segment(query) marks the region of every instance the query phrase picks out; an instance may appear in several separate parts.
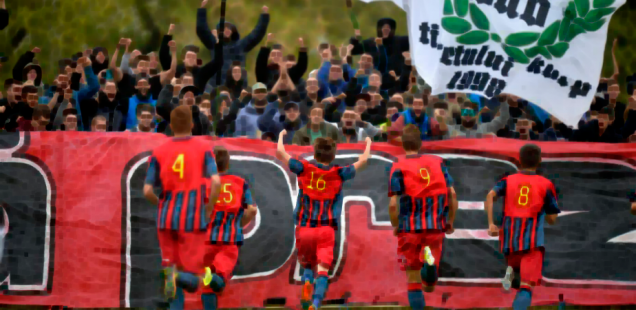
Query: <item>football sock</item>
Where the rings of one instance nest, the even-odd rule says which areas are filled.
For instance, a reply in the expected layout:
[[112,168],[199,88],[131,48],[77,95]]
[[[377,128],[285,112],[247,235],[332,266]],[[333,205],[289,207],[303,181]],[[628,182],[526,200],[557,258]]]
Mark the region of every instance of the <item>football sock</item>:
[[174,300],[170,302],[170,306],[169,309],[172,310],[182,310],[184,309],[185,299],[183,291],[181,287],[177,287],[176,292],[176,294]]
[[314,279],[314,274],[312,269],[306,268],[304,271],[302,278],[302,284],[303,284],[308,281],[311,283],[313,283]]
[[519,274],[515,274],[515,276],[511,282],[511,287],[514,289],[520,289],[521,281],[520,276]]
[[209,286],[215,292],[220,292],[224,289],[225,285],[224,279],[220,276],[216,274],[213,274],[212,276],[212,280]]
[[513,309],[516,310],[526,310],[531,304],[532,292],[527,289],[522,289],[518,291],[518,292],[513,303]]
[[432,266],[427,265],[423,266],[420,272],[422,281],[428,286],[434,286],[437,281],[438,276],[437,275],[437,268],[434,264],[433,266]]
[[425,303],[424,296],[422,292],[422,288],[421,283],[409,283],[408,286],[408,296],[409,304],[413,310],[423,310],[425,306]]
[[187,292],[192,293],[197,291],[200,280],[199,277],[187,272],[178,272],[177,275],[176,282],[178,287],[182,288],[187,291]]
[[203,307],[204,310],[216,310],[217,308],[217,302],[218,302],[216,294],[211,294],[207,293],[209,294],[203,294],[201,295],[201,299]]
[[313,303],[313,305],[318,309],[321,305],[322,301],[324,298],[328,285],[328,276],[327,272],[318,272],[318,276],[315,283],[315,288],[313,298],[314,298]]

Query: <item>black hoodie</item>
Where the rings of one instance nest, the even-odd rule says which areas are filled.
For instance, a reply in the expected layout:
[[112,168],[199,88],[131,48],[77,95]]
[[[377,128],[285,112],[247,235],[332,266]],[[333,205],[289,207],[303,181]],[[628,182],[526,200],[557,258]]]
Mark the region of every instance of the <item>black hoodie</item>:
[[[396,20],[389,18],[384,18],[377,21],[377,37],[382,37],[382,28],[386,23],[390,26],[392,31],[388,37],[382,40],[389,60],[388,66],[388,70],[384,71],[382,67],[380,71],[384,72],[395,71],[398,76],[400,75],[404,64],[403,52],[409,51],[409,40],[408,36],[395,36],[396,26]],[[365,53],[365,52],[373,56],[374,64],[377,67],[379,60],[379,56],[375,41],[375,38],[370,38],[361,42],[353,36],[350,40],[350,44],[354,45],[354,49],[352,51],[352,55],[360,55]]]

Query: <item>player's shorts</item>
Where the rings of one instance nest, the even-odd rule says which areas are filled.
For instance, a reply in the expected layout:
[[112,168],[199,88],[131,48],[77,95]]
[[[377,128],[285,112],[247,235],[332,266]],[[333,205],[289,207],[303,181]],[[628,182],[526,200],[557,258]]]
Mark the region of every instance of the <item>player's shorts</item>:
[[398,246],[397,251],[401,264],[402,270],[420,270],[424,265],[424,249],[427,245],[430,249],[432,254],[435,259],[435,264],[439,274],[439,265],[442,257],[443,249],[443,244],[445,236],[444,232],[440,231],[428,231],[421,233],[398,233]]
[[205,242],[207,239],[207,235],[205,231],[190,232],[167,230],[158,230],[157,234],[161,251],[162,261],[162,267],[176,265],[178,269],[196,274],[200,274],[204,271],[203,260],[205,253]]
[[304,227],[296,227],[296,245],[298,249],[298,262],[305,268],[312,268],[320,263],[323,267],[330,268],[333,261],[333,252],[335,241],[335,229],[332,227],[325,226],[316,228]]
[[532,286],[536,286],[540,285],[542,277],[542,271],[544,256],[544,248],[535,248],[528,251],[518,252],[508,254],[506,257],[507,264],[520,274],[521,288],[532,289]]

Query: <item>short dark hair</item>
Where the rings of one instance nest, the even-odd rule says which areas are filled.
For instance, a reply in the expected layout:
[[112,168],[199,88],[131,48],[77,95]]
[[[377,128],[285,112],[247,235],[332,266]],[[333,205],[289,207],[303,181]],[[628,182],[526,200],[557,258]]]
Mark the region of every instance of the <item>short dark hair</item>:
[[32,93],[38,93],[38,89],[35,86],[29,85],[22,88],[22,100],[26,102],[27,96],[27,94]]
[[286,56],[287,60],[288,61],[292,62],[296,62],[296,58],[295,55],[291,54],[290,54]]
[[92,126],[96,125],[97,121],[103,121],[107,123],[108,123],[107,119],[102,115],[98,115],[94,117],[91,122],[91,126]]
[[226,172],[229,168],[230,155],[226,148],[222,146],[215,146],[213,150],[218,171],[221,172]]
[[541,148],[534,144],[527,144],[520,148],[520,153],[519,157],[520,157],[521,168],[537,168],[541,161]]
[[402,146],[405,151],[419,151],[422,145],[421,132],[419,128],[415,125],[411,124],[404,127],[402,135]]
[[15,82],[15,80],[11,78],[4,80],[4,86],[5,90],[6,90],[12,86]]
[[37,105],[34,109],[32,117],[33,120],[36,120],[42,117],[50,119],[51,113],[51,111],[48,105]]
[[190,107],[185,105],[180,105],[173,110],[170,115],[170,124],[172,129],[175,134],[179,134],[190,133],[192,130],[193,119],[192,118],[192,111]]
[[314,158],[320,163],[331,163],[335,158],[337,148],[336,147],[336,142],[332,139],[328,137],[327,138],[319,137],[314,142]]
[[154,114],[153,111],[154,113],[152,106],[149,104],[141,104],[137,106],[136,113],[137,117],[142,116],[140,115],[144,112],[149,112],[150,114]]

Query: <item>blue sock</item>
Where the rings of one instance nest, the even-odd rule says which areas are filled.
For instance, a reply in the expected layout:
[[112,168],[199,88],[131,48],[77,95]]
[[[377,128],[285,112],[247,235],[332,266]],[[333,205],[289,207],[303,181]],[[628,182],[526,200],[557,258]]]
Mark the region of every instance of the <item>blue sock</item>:
[[304,271],[302,278],[302,284],[303,284],[307,281],[308,281],[313,284],[314,278],[313,270],[308,268],[307,267]]
[[184,293],[181,287],[177,287],[175,298],[170,304],[169,309],[172,310],[183,310],[185,301]]
[[426,265],[425,264],[420,271],[421,278],[423,282],[424,282],[428,285],[432,285],[436,284],[438,276],[437,275],[437,268],[434,264],[433,266]]
[[201,298],[203,307],[204,310],[216,310],[217,308],[217,302],[218,302],[216,294],[202,294]]
[[212,280],[209,286],[215,292],[220,292],[224,289],[225,285],[225,283],[222,277],[216,274],[213,274],[212,276]]
[[197,291],[199,284],[200,278],[190,273],[184,272],[178,272],[176,280],[176,283],[178,287],[182,288],[188,292],[192,293]]
[[313,299],[313,304],[316,308],[320,307],[325,296],[328,285],[328,277],[326,272],[324,273],[319,273],[315,283],[314,296],[313,294],[314,301]]
[[519,290],[513,303],[513,309],[516,310],[526,310],[531,304],[532,294],[529,290],[525,289],[520,289],[522,290]]
[[425,302],[423,293],[422,292],[421,284],[419,283],[409,283],[408,288],[408,295],[409,305],[411,306],[412,310],[423,310],[425,306]]

